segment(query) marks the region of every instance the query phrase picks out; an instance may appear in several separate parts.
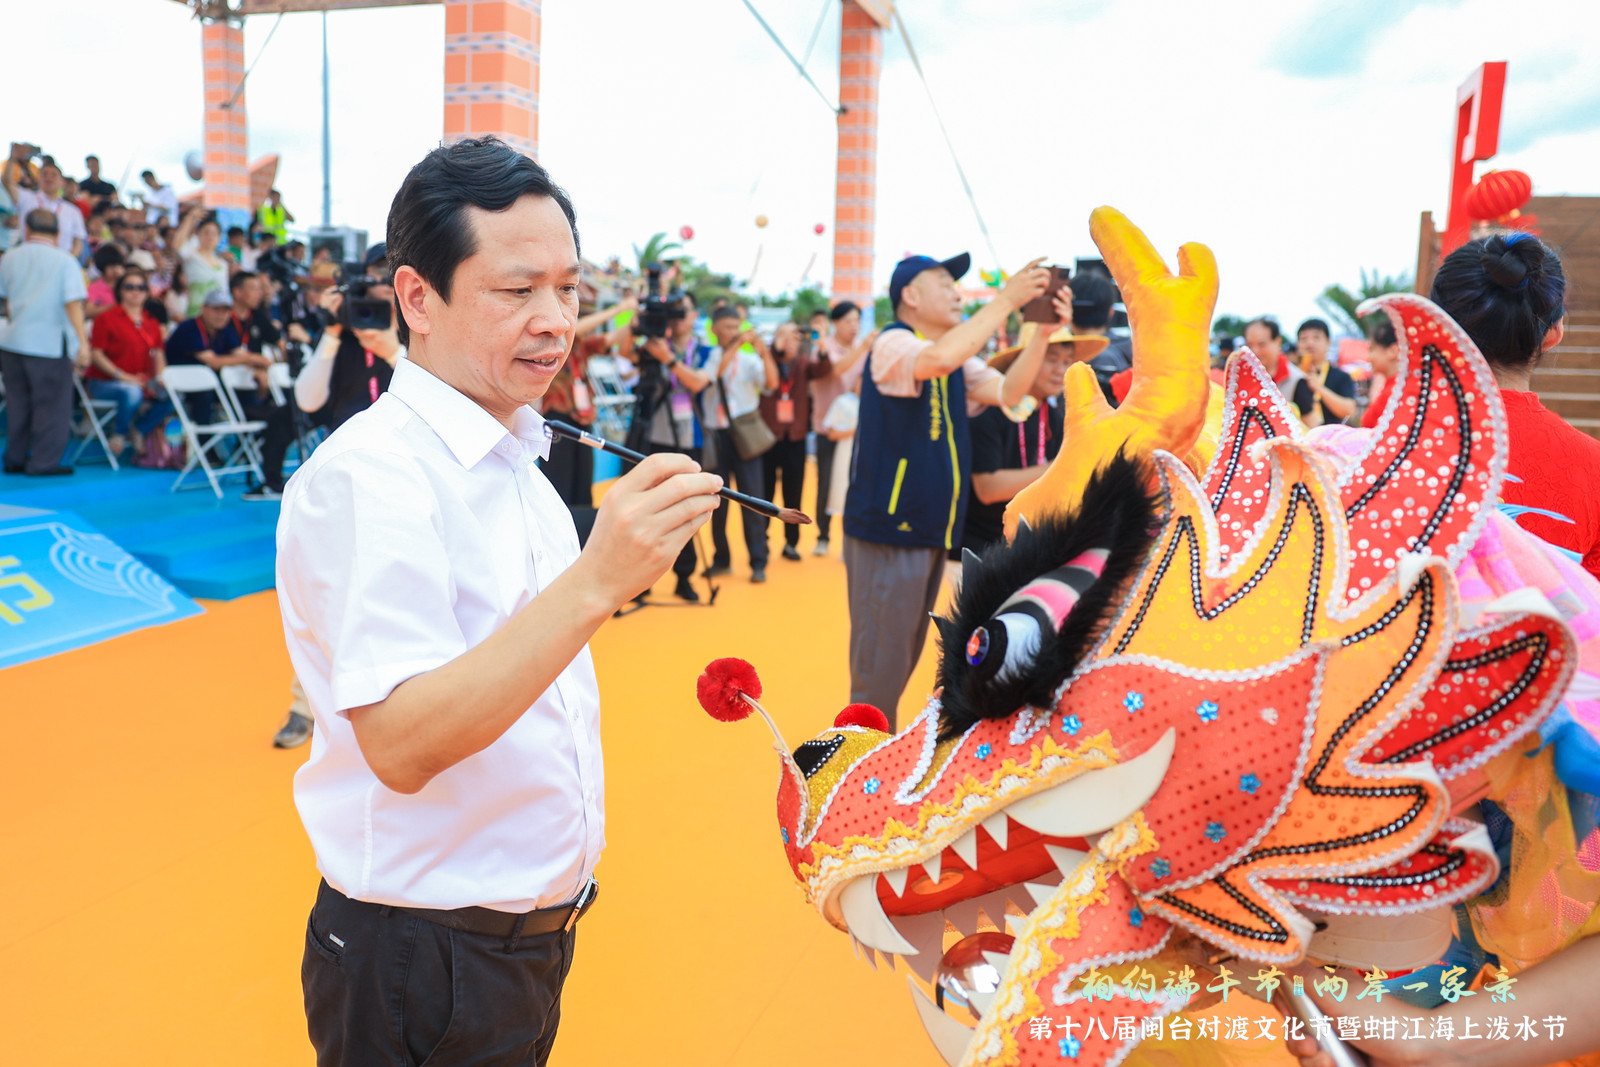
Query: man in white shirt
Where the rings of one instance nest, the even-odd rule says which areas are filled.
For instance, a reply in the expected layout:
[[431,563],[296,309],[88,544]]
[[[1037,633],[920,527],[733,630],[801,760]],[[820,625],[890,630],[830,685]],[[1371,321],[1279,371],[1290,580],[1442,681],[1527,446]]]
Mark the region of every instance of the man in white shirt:
[[[730,430],[732,420],[759,410],[761,390],[775,388],[778,383],[778,369],[766,344],[754,330],[745,329],[737,309],[724,307],[713,310],[710,325],[719,347],[713,359],[717,362],[717,380],[700,393],[704,425],[717,436],[717,473],[742,492],[763,498],[767,496],[761,455],[741,458]],[[754,584],[766,581],[768,519],[748,510],[740,517]],[[714,558],[706,573],[711,577],[731,570],[731,552],[726,531],[729,506],[725,501],[711,520]]]
[[26,243],[0,256],[0,298],[7,321],[0,331],[0,367],[8,408],[8,430],[4,461],[4,472],[37,475],[71,475],[74,469],[60,464],[69,441],[75,367],[88,364],[90,347],[85,327],[86,285],[78,263],[56,246],[55,217],[46,209],[35,208],[24,217]]
[[88,235],[82,213],[74,203],[62,197],[64,181],[61,171],[52,161],[39,167],[39,190],[19,189],[14,194],[19,215],[25,216],[36,208],[48,211],[55,217],[57,247],[67,252],[76,260],[80,259]]
[[146,208],[146,222],[154,227],[164,221],[173,228],[179,225],[179,202],[172,185],[159,182],[152,171],[146,170],[141,173],[141,178],[150,191],[143,197]]
[[278,590],[289,653],[316,721],[310,756],[295,778],[295,798],[324,878],[308,927],[302,975],[310,1035],[322,1067],[414,1063],[545,1063],[556,1035],[562,982],[571,964],[575,925],[594,895],[593,871],[604,843],[598,690],[586,642],[605,618],[659,578],[715,507],[720,480],[681,455],[651,456],[612,486],[581,553],[569,511],[534,462],[549,448],[542,418],[529,405],[544,393],[570,350],[577,316],[580,263],[571,203],[540,166],[495,139],[461,141],[434,150],[408,174],[391,207],[386,244],[408,357],[397,364],[388,391],[328,438],[286,485],[279,525]]

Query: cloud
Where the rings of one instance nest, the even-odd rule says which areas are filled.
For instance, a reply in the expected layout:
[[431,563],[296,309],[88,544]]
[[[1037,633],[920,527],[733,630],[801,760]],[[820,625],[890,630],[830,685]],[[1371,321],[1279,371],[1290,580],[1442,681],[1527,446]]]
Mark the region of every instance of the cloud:
[[1273,50],[1270,67],[1291,76],[1310,78],[1344,77],[1361,73],[1367,56],[1387,31],[1399,24],[1416,9],[1426,6],[1456,7],[1464,0],[1332,0],[1288,26]]

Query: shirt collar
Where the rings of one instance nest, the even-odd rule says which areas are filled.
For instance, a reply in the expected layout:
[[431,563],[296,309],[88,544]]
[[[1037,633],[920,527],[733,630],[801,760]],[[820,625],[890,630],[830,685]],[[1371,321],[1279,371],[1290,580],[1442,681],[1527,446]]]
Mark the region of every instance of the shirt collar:
[[535,458],[548,459],[550,442],[543,417],[528,406],[519,407],[513,418],[513,430],[508,432],[502,424],[474,401],[421,366],[405,358],[397,360],[388,391],[409,407],[432,428],[464,468],[470,469],[504,442],[513,442],[518,446],[510,451],[530,464]]

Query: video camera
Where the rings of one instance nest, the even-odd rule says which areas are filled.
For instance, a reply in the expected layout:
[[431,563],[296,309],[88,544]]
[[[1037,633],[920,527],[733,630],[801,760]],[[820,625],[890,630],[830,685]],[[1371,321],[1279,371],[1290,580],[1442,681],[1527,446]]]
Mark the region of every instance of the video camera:
[[373,285],[389,284],[370,277],[367,264],[357,261],[342,263],[335,278],[336,286],[335,291],[345,295],[339,311],[336,315],[322,308],[318,308],[318,315],[324,326],[338,325],[354,330],[384,330],[392,326],[393,300],[373,297],[368,292]]
[[675,289],[663,296],[660,292],[663,267],[658,261],[647,264],[648,287],[646,296],[634,319],[633,328],[636,336],[644,339],[665,337],[673,322],[683,319],[687,311],[681,306],[685,293],[680,289]]

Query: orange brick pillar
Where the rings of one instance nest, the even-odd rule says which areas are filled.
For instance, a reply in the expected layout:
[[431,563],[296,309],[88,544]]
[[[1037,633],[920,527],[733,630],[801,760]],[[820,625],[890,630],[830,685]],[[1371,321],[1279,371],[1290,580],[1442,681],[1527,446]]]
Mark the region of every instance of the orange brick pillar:
[[470,136],[493,135],[532,157],[537,155],[539,59],[541,0],[445,0],[446,36],[444,91],[444,139],[448,141]]
[[244,51],[242,25],[237,21],[224,18],[205,22],[202,28],[204,71],[204,206],[218,211],[225,225],[242,224],[256,205],[251,204],[245,92],[234,95],[244,75]]
[[881,27],[855,0],[844,0],[842,14],[842,34],[840,50],[840,102],[843,112],[837,119],[836,199],[834,233],[833,290],[835,300],[849,299],[864,308],[864,318],[870,319],[873,299],[875,199],[878,93],[882,52]]

